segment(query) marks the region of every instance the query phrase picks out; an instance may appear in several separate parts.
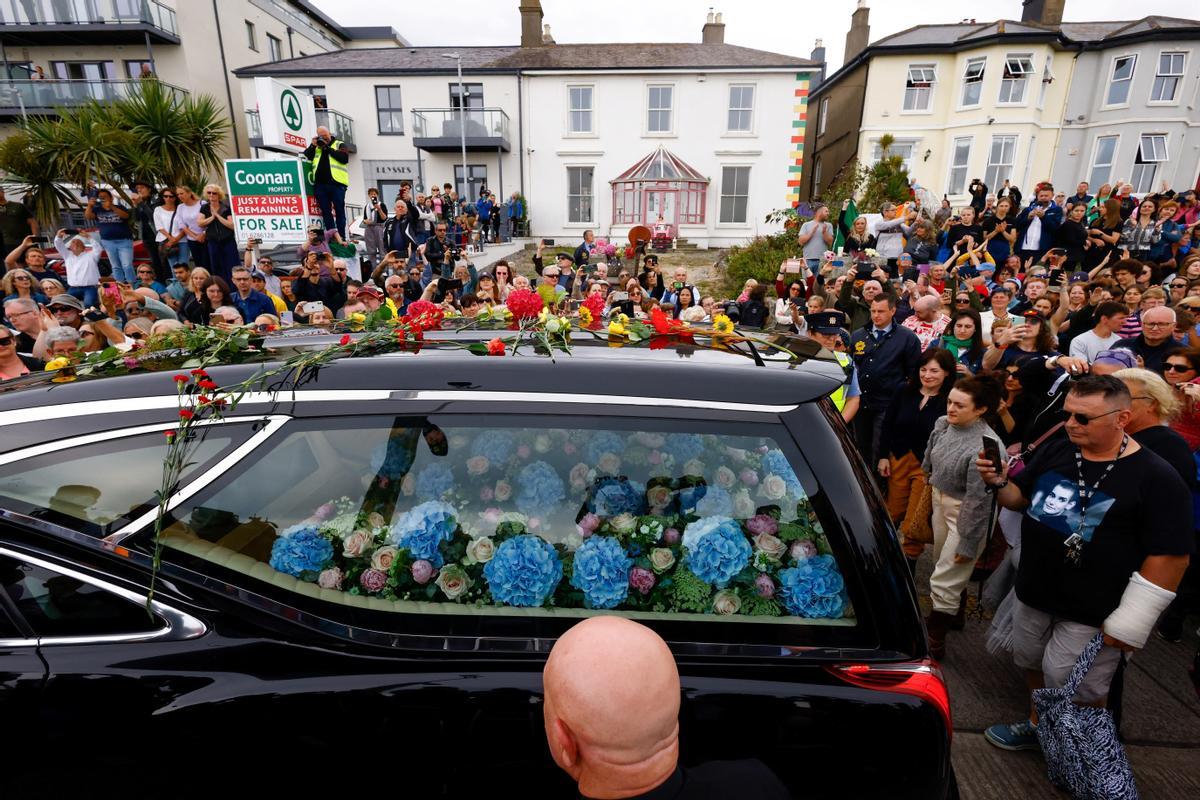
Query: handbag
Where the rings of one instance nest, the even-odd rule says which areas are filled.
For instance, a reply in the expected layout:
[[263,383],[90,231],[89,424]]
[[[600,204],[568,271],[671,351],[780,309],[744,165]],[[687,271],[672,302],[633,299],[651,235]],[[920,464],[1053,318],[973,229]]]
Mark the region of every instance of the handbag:
[[[178,242],[170,244],[164,241],[158,244],[158,251],[161,260],[166,261],[178,255],[180,248]],[[176,208],[168,224],[167,231],[173,230],[173,224],[179,208]]]
[[1138,792],[1126,754],[1118,738],[1111,712],[1107,709],[1078,705],[1073,702],[1073,696],[1103,645],[1103,633],[1098,631],[1079,656],[1065,685],[1061,688],[1038,689],[1032,693],[1039,720],[1036,732],[1047,766],[1048,779],[1057,787],[1068,790],[1076,800],[1137,800]]
[[906,515],[900,526],[900,531],[908,541],[925,544],[933,544],[932,516],[933,506],[932,485],[926,482],[913,514]]
[[1065,420],[1056,424],[1050,428],[1020,453],[1009,460],[1009,465],[1007,475],[1010,479],[1019,474],[1026,467],[1026,462],[1033,454],[1036,449],[1061,428],[1065,425]]

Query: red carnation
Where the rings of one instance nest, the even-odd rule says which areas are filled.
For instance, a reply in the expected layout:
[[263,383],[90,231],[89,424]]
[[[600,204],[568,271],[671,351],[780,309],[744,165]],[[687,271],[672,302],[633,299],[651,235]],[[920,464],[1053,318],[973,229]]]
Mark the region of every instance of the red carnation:
[[488,355],[495,356],[504,356],[506,347],[505,344],[500,338],[495,338],[487,342],[487,349]]
[[345,346],[350,344],[353,338],[348,334],[346,334],[341,337],[340,342],[339,342],[341,346]]
[[208,378],[208,373],[204,369],[201,368],[192,370],[190,374],[195,377]]
[[541,296],[531,290],[519,289],[511,292],[506,302],[506,306],[512,313],[515,320],[537,319],[545,304]]
[[215,390],[218,388],[217,384],[208,378],[205,378],[197,382],[197,386],[202,390],[210,391]]
[[195,416],[194,412],[188,409],[181,409],[179,412],[179,416],[184,420],[191,420]]
[[605,307],[605,298],[600,294],[591,294],[583,301],[582,306],[588,308],[592,316],[592,327],[597,327],[601,324]]
[[173,379],[176,383],[180,384],[187,383],[189,380],[188,376],[182,375],[175,375]]
[[436,330],[440,327],[444,319],[444,310],[442,306],[425,300],[418,300],[409,305],[407,315],[407,320],[416,327],[427,330]]

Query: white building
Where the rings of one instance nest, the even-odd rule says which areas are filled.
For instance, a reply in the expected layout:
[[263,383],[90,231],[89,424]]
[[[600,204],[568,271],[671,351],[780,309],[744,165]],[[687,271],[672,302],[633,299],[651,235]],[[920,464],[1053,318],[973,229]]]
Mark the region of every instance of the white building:
[[[253,78],[268,76],[311,92],[353,119],[350,202],[360,206],[368,187],[376,187],[390,202],[402,182],[411,182],[419,193],[448,182],[475,198],[483,186],[504,198],[518,191],[527,198],[533,236],[574,239],[590,228],[599,234],[623,238],[634,224],[651,225],[661,217],[682,237],[703,247],[735,243],[779,228],[763,223],[765,214],[796,202],[808,88],[824,66],[820,62],[724,44],[720,15],[710,15],[698,44],[556,44],[543,30],[540,3],[527,0],[521,4],[522,45],[509,47],[393,47],[336,51],[236,70],[245,98],[253,97]],[[464,176],[461,135],[465,128],[467,155]],[[464,71],[461,93],[456,72],[459,57]]]

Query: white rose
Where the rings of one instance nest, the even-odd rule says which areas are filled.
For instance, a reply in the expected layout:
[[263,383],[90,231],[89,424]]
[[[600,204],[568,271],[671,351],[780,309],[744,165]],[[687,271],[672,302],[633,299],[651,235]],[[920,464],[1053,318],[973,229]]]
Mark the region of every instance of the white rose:
[[691,459],[683,465],[683,474],[686,475],[702,476],[705,471],[705,466],[703,462],[698,459]]
[[475,476],[481,475],[487,472],[490,467],[490,463],[486,456],[479,455],[468,459],[466,464],[469,474]]
[[753,543],[755,548],[773,559],[781,559],[787,550],[787,544],[777,537],[771,534],[761,533],[753,537]]
[[318,576],[317,584],[324,589],[337,590],[341,589],[344,578],[344,573],[339,567],[332,567],[321,572]]
[[741,603],[740,599],[736,593],[730,590],[722,590],[715,595],[713,601],[713,612],[719,615],[732,615],[737,613],[740,609]]
[[495,499],[499,502],[505,502],[510,499],[512,492],[512,486],[508,481],[502,480],[497,482],[494,493]]
[[743,519],[753,516],[756,510],[756,506],[749,494],[748,490],[742,489],[734,493],[733,498],[734,516]]
[[435,582],[448,599],[455,600],[473,586],[473,580],[466,572],[456,565],[450,565],[440,570]]
[[715,473],[715,481],[718,486],[727,489],[732,488],[738,478],[732,470],[724,466],[720,466]]
[[382,515],[376,512],[371,512],[367,518],[368,525],[374,528],[379,528],[384,526],[386,522]]
[[765,477],[760,485],[760,495],[770,500],[781,500],[787,495],[787,485],[783,478],[777,475],[770,474]]
[[371,566],[375,569],[386,572],[390,569],[394,562],[398,553],[397,547],[389,545],[378,549],[372,554],[371,561]]
[[631,532],[635,529],[637,522],[636,517],[629,513],[622,513],[610,519],[610,525],[617,533],[626,534]]
[[477,539],[473,539],[466,547],[466,564],[486,563],[494,557],[496,547],[491,538],[485,536]]
[[552,441],[549,435],[541,434],[535,437],[533,446],[535,451],[542,454],[549,452],[552,446]]
[[654,573],[662,574],[673,567],[676,559],[672,550],[668,548],[655,548],[651,551],[649,559]]
[[373,538],[372,534],[364,530],[356,530],[343,541],[343,552],[344,556],[353,558],[360,557],[369,551],[373,543]]
[[577,463],[570,471],[569,476],[569,480],[573,488],[578,490],[586,487],[592,480],[594,476],[591,475],[589,467],[583,463]]
[[620,470],[621,464],[621,460],[616,454],[610,453],[605,453],[598,459],[597,468],[600,472],[610,474],[615,474]]

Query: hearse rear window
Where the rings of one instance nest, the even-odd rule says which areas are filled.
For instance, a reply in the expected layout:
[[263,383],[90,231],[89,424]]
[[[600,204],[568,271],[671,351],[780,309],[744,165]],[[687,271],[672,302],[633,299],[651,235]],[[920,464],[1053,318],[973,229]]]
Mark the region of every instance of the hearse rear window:
[[779,424],[497,416],[487,418],[448,416],[295,421],[216,487],[179,506],[165,531],[167,546],[311,597],[368,609],[412,613],[583,616],[602,609],[640,618],[744,621],[843,626],[855,624],[842,571],[809,498],[816,490],[808,471],[793,469],[797,455]]

